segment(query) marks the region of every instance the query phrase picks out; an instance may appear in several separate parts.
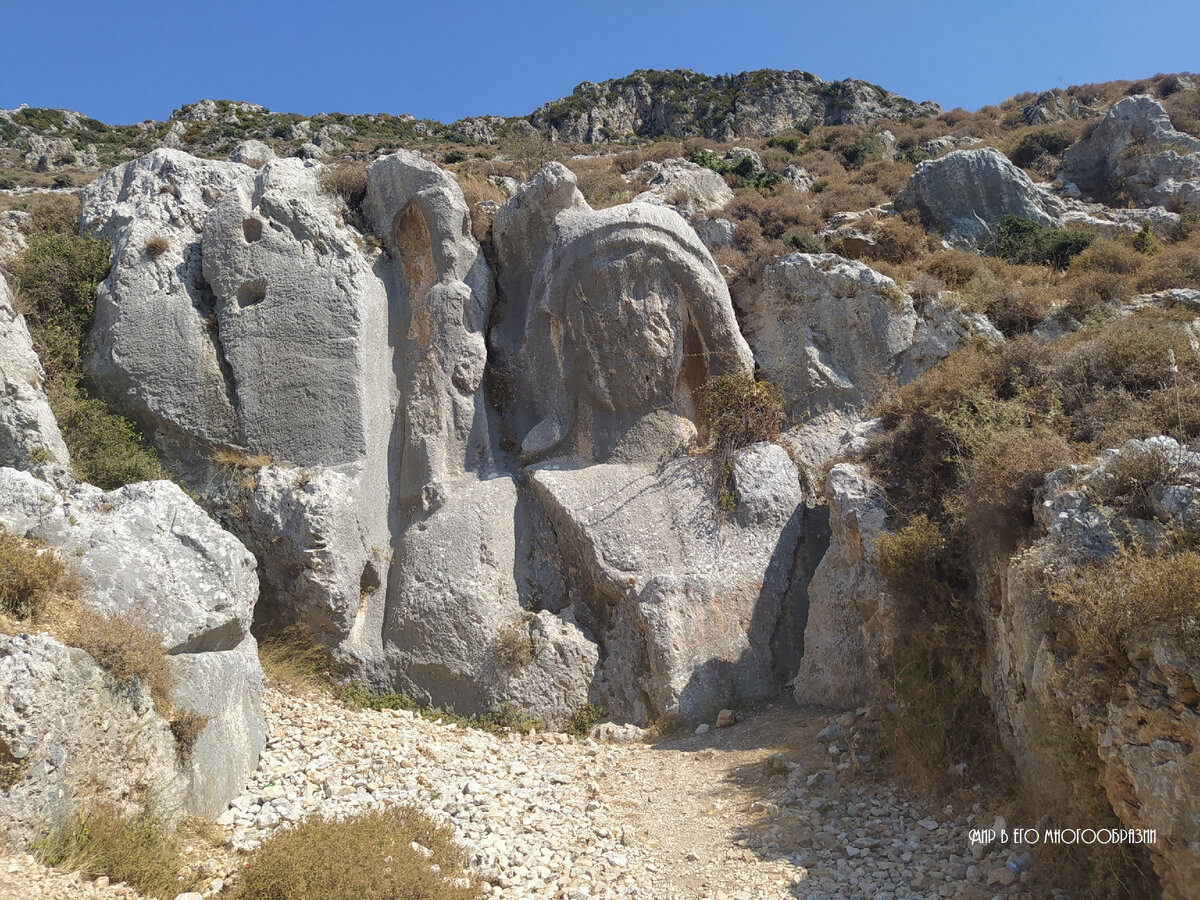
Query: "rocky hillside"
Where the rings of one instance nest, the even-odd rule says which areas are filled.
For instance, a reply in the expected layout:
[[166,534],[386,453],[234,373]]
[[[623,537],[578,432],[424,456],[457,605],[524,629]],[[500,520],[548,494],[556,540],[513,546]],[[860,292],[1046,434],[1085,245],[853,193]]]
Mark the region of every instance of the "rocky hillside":
[[[921,108],[860,82],[830,86],[802,73],[753,73],[726,79],[645,71],[554,103],[499,134],[383,117],[316,117],[282,123],[255,105],[206,102],[179,111],[169,126],[110,132],[70,113],[6,112],[4,160],[21,184],[2,195],[0,514],[8,570],[0,669],[1,822],[24,842],[84,801],[88,780],[65,760],[82,755],[118,772],[112,741],[135,747],[129,773],[104,786],[115,803],[165,789],[173,815],[218,813],[240,792],[264,744],[255,636],[286,629],[322,649],[359,703],[434,707],[564,729],[606,714],[609,730],[707,726],[788,690],[801,702],[870,712],[872,727],[831,753],[850,772],[879,760],[935,797],[993,789],[1028,823],[1156,829],[1152,845],[1030,851],[1049,886],[1069,882],[1101,895],[1190,897],[1200,886],[1195,717],[1200,376],[1200,92],[1186,74],[1028,95],[972,113]],[[291,793],[223,815],[243,836],[300,809]],[[101,622],[139,638],[97,642]],[[79,191],[35,186],[59,178],[89,180]],[[67,670],[71,688],[50,692],[44,681]],[[146,648],[135,667],[112,644]],[[486,838],[466,828],[479,869]],[[632,144],[575,152],[615,136]]]
[[785,129],[818,125],[865,124],[877,119],[937,116],[942,110],[933,102],[914,103],[877,85],[853,79],[825,82],[809,72],[766,70],[714,77],[683,70],[659,71],[641,70],[619,79],[578,85],[570,96],[548,103],[529,116],[530,123],[559,141],[601,143],[632,137],[680,137],[701,136],[721,141],[768,137]]

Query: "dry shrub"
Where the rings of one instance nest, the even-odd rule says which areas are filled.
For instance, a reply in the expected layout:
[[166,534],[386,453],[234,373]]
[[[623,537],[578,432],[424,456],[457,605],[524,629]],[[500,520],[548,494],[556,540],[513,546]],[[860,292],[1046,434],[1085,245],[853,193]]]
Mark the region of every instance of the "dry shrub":
[[869,258],[896,263],[912,262],[923,257],[940,244],[937,239],[928,234],[919,223],[906,216],[892,216],[869,227],[878,243],[868,254]]
[[708,441],[713,453],[714,489],[722,506],[728,507],[735,501],[730,489],[734,454],[740,449],[756,442],[772,441],[778,438],[784,422],[784,407],[782,397],[774,386],[764,381],[758,381],[745,372],[709,377],[703,392],[700,412],[708,434]]
[[366,162],[356,162],[337,165],[325,169],[320,178],[321,187],[327,194],[341,198],[350,210],[359,210],[365,198],[367,189]]
[[[468,900],[482,896],[478,880],[466,870],[466,852],[453,841],[453,828],[437,824],[417,809],[401,806],[366,813],[340,822],[312,818],[293,829],[279,829],[252,854],[232,895],[235,900]],[[414,842],[426,851],[413,848]]]
[[1033,526],[1032,503],[1034,490],[1042,484],[1047,473],[1074,461],[1077,455],[1064,437],[1047,426],[1040,425],[1033,428],[1018,427],[995,436],[968,462],[964,478],[947,505],[952,513],[963,522],[967,538],[978,555],[985,550],[1002,557],[1013,550],[1021,537]]
[[49,233],[47,234],[75,235],[78,231],[78,218],[80,210],[80,199],[74,194],[44,194],[31,196],[26,203],[22,204],[30,215],[23,228],[27,235]]
[[947,285],[942,280],[927,272],[918,272],[912,279],[910,285],[910,292],[915,297],[923,299],[934,298],[947,289]]
[[511,624],[500,631],[497,640],[496,653],[497,661],[505,668],[511,670],[519,670],[532,663],[536,655],[536,647],[526,621],[522,620]]
[[1082,320],[1101,307],[1116,304],[1131,296],[1132,290],[1130,280],[1124,276],[1104,271],[1092,271],[1072,279],[1066,284],[1066,298],[1065,311],[1078,320]]
[[502,191],[485,177],[459,172],[458,181],[470,214],[472,236],[482,245],[486,243],[491,229],[493,214],[480,204],[492,202],[502,206],[507,201]]
[[565,163],[577,176],[577,186],[587,201],[595,210],[627,202],[633,198],[632,186],[623,180],[614,159],[607,157],[595,157],[584,159],[569,159]]
[[244,450],[226,447],[214,447],[209,450],[207,454],[209,460],[216,465],[229,470],[243,470],[256,471],[271,464],[271,459],[267,454],[259,453],[252,453]]
[[1152,292],[1175,288],[1185,288],[1200,289],[1200,248],[1193,243],[1169,246],[1153,258],[1139,274],[1137,282],[1138,289],[1143,292]]
[[873,185],[887,197],[892,198],[904,188],[911,176],[915,167],[910,163],[879,160],[867,164],[853,173],[848,180],[852,183],[863,185]]
[[191,709],[180,709],[174,713],[170,720],[169,724],[180,758],[185,762],[190,760],[196,743],[204,729],[210,721],[209,717]]
[[1127,244],[1113,240],[1102,239],[1095,241],[1071,260],[1068,270],[1068,278],[1086,273],[1104,273],[1116,275],[1131,275],[1137,272],[1146,258]]
[[940,279],[952,290],[960,290],[974,279],[989,275],[990,271],[984,259],[976,254],[960,250],[943,250],[936,253],[922,264],[922,270]]
[[169,249],[169,242],[167,238],[161,235],[157,235],[148,239],[144,246],[145,253],[152,258],[156,258],[166,253]]
[[996,289],[984,305],[984,311],[997,328],[1008,338],[1029,331],[1045,319],[1049,311],[1052,301],[1045,291],[1019,284],[1002,286]]
[[65,566],[54,551],[43,547],[39,542],[12,535],[0,528],[0,611],[19,620],[26,620],[40,615],[55,592],[61,591],[69,579]]
[[817,196],[817,207],[823,219],[827,220],[836,213],[846,211],[856,211],[865,210],[891,200],[890,196],[885,195],[876,185],[862,185],[845,182],[831,182]]
[[138,623],[131,615],[103,615],[84,608],[79,608],[65,630],[65,642],[84,650],[117,681],[127,683],[136,680],[148,688],[157,711],[164,717],[170,717],[172,710],[170,694],[173,685],[173,677],[164,649],[162,636]]
[[681,143],[673,140],[661,140],[645,147],[641,147],[619,154],[614,160],[618,171],[622,174],[627,174],[646,162],[662,162],[668,159],[683,158],[688,155]]
[[264,636],[259,642],[259,659],[268,682],[297,694],[330,689],[333,685],[337,669],[330,657],[328,649],[318,644],[301,628],[293,626],[278,633]]
[[1200,553],[1190,549],[1146,555],[1134,549],[1126,549],[1098,562],[1082,566],[1061,576],[1050,588],[1050,598],[1062,606],[1070,616],[1077,657],[1084,667],[1096,660],[1106,660],[1119,674],[1127,670],[1132,639],[1137,635],[1162,631],[1177,638],[1180,646],[1194,660],[1200,660]]
[[69,821],[60,824],[34,846],[34,852],[41,863],[68,871],[77,871],[90,880],[106,875],[113,883],[124,882],[147,896],[173,897],[189,888],[178,876],[182,866],[179,843],[163,819],[147,806],[131,816],[109,800],[94,800],[84,804],[79,813]]

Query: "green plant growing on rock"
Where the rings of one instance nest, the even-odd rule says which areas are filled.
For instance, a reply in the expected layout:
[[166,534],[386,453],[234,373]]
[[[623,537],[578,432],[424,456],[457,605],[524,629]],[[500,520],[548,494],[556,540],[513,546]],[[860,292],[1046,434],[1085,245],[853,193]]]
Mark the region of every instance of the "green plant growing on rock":
[[709,377],[701,398],[701,415],[707,426],[709,443],[713,456],[715,492],[722,507],[728,509],[737,502],[731,487],[734,454],[740,449],[756,442],[772,441],[778,438],[785,420],[783,399],[777,388],[765,381],[759,381],[746,372]]
[[1095,235],[1084,231],[1058,229],[1013,215],[1007,215],[1000,218],[995,226],[992,238],[985,247],[988,253],[1015,264],[1044,264],[1060,270],[1065,269],[1073,257],[1083,252],[1095,239]]
[[35,618],[42,612],[50,598],[67,576],[65,566],[54,551],[42,547],[37,543],[6,532],[0,528],[0,611],[19,620]]

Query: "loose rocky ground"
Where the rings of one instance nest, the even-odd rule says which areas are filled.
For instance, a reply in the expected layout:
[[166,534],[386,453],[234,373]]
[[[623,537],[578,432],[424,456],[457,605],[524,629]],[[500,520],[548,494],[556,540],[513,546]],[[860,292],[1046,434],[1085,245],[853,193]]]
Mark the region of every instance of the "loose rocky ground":
[[[408,711],[352,711],[321,695],[298,698],[269,689],[265,699],[271,738],[251,783],[217,823],[228,847],[216,849],[197,838],[189,849],[204,897],[217,894],[237,876],[240,849],[250,849],[274,830],[313,814],[348,815],[377,803],[413,803],[452,823],[493,898],[725,898],[731,900],[774,898],[1032,897],[1023,884],[987,885],[989,875],[1008,859],[996,852],[977,862],[968,851],[967,829],[991,821],[986,809],[928,808],[872,774],[870,763],[850,754],[846,737],[864,723],[853,713],[832,720],[825,711],[786,704],[757,710],[732,727],[657,743],[610,744],[555,734],[497,736],[418,718]],[[0,899],[78,897],[129,900],[140,896],[122,886],[81,882],[78,876],[45,870],[23,854],[0,858]]]

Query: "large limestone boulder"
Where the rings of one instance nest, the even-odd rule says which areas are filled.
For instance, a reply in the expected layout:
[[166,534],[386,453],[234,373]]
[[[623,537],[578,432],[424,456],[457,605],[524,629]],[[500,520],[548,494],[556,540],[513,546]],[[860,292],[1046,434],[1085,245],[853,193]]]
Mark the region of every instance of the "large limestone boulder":
[[45,375],[33,346],[24,318],[14,311],[10,292],[4,277],[0,273],[0,465],[29,471],[41,478],[62,484],[69,480],[70,464],[69,455],[44,390]]
[[[340,201],[321,190],[321,166],[296,160],[272,160],[257,171],[242,164],[201,161],[176,151],[158,151],[106,174],[85,192],[82,223],[114,240],[113,270],[99,291],[89,374],[108,398],[147,427],[170,464],[245,541],[262,563],[264,608],[284,621],[310,620],[312,633],[338,646],[367,614],[382,618],[382,595],[370,610],[362,609],[360,581],[380,583],[386,574],[366,572],[369,548],[385,559],[390,538],[386,484],[396,398],[387,292],[358,236],[343,224]],[[359,628],[366,639],[358,655],[378,654],[378,631]],[[279,485],[309,484],[299,498]],[[164,237],[166,246],[151,254],[147,241]],[[258,477],[250,473],[265,462],[277,464]]]
[[160,809],[172,815],[185,802],[186,778],[180,770],[175,743],[168,722],[156,714],[147,687],[139,683],[123,684],[114,679],[83,650],[67,647],[45,635],[0,635],[0,760],[20,766],[20,778],[0,795],[0,832],[13,847],[23,848],[72,814],[82,796],[100,780],[103,790],[118,799],[153,793]]
[[884,493],[859,466],[844,463],[832,467],[825,484],[825,497],[829,506],[830,545],[808,585],[808,617],[804,635],[804,653],[792,686],[798,701],[845,708],[855,707],[877,693],[879,684],[876,666],[888,657],[894,637],[894,602],[878,569],[874,540],[886,530],[887,509]]
[[819,415],[831,410],[848,411],[888,383],[905,383],[949,354],[962,341],[975,333],[993,341],[1002,339],[985,317],[948,309],[932,298],[916,304],[894,281],[861,263],[832,254],[793,254],[769,264],[755,282],[742,282],[737,291],[736,304],[759,371],[780,388],[794,417]]
[[917,209],[926,224],[943,230],[947,240],[975,247],[986,241],[995,222],[1004,215],[1015,215],[1047,226],[1059,226],[1062,213],[1061,203],[1045,189],[1036,184],[995,147],[951,152],[938,159],[924,161],[918,165],[908,183],[895,200],[895,210]]
[[648,183],[647,190],[636,197],[638,201],[669,205],[688,218],[719,212],[735,198],[733,192],[718,172],[683,159],[667,159],[662,164],[652,164],[656,170]]
[[[257,594],[256,562],[241,543],[207,516],[177,485],[165,481],[134,484],[106,493],[90,485],[80,485],[64,493],[26,473],[0,468],[0,526],[10,533],[41,540],[57,551],[80,580],[80,601],[97,614],[128,616],[161,635],[176,684],[170,700],[177,709],[189,709],[209,718],[188,756],[171,756],[171,765],[159,766],[144,777],[162,785],[173,805],[163,810],[170,814],[216,815],[239,790],[255,767],[266,738],[261,703],[262,674],[250,625]],[[28,787],[31,792],[52,791],[70,798],[95,771],[70,757],[44,773],[51,781]],[[140,701],[134,704],[141,727],[169,730],[164,712]],[[71,651],[71,664],[81,678],[96,682],[90,668]],[[89,689],[100,706],[111,703],[93,684]],[[12,728],[29,730],[33,722],[17,717]],[[87,726],[77,738],[84,741],[94,726]],[[41,653],[61,654],[46,644]]]
[[668,209],[639,202],[593,211],[577,189],[574,174],[553,162],[500,209],[493,223],[502,303],[492,332],[493,364],[503,370],[512,385],[506,415],[523,452],[535,457],[553,451],[575,454],[585,460],[664,458],[692,439],[697,398],[707,375],[750,370],[752,357],[736,325],[727,289],[708,251],[681,217]]
[[1164,205],[1179,199],[1200,211],[1200,139],[1175,129],[1162,105],[1149,95],[1134,95],[1113,105],[1104,119],[1087,138],[1070,147],[1064,155],[1059,177],[1092,194],[1106,195],[1122,190],[1142,206]]
[[595,685],[604,707],[641,724],[672,711],[691,721],[705,720],[736,699],[749,703],[772,695],[786,678],[796,647],[789,645],[797,614],[795,588],[804,579],[794,576],[795,551],[804,518],[797,472],[784,450],[774,445],[755,445],[741,452],[734,464],[735,511],[728,521],[717,507],[708,460],[679,457],[663,465],[626,463],[585,466],[565,456],[528,471],[533,494],[547,513],[559,554],[566,560],[569,577],[566,592],[577,618],[600,642],[601,654]]
[[388,605],[383,634],[392,676],[397,687],[416,698],[465,713],[479,714],[512,702],[552,725],[564,725],[570,714],[590,701],[597,662],[597,647],[568,609],[560,616],[544,610],[532,615],[528,595],[531,572],[516,580],[526,564],[520,557],[515,523],[521,515],[514,479],[499,477],[488,480],[459,481],[444,504],[409,528],[398,543],[397,556],[403,560]]

